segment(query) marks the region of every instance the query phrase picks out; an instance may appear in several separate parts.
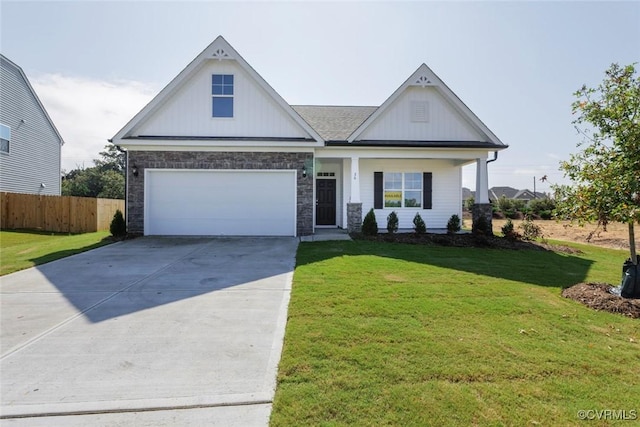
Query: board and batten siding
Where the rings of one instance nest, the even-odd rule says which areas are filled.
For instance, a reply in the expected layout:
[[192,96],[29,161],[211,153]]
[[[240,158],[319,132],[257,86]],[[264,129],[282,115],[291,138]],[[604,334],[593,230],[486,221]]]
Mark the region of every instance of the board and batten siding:
[[[388,109],[381,114],[357,139],[362,140],[393,140],[423,141],[427,140],[438,141],[480,141],[486,138],[479,132],[433,87],[408,87]],[[412,121],[412,103],[426,103],[426,121]]]
[[[132,132],[140,137],[144,135],[151,136],[244,137],[301,138],[308,137],[305,131],[233,60],[213,60],[207,62],[188,77],[182,86],[176,88],[174,93],[170,95],[165,103],[161,106]],[[234,74],[234,118],[212,118],[212,74]]]
[[61,141],[21,73],[13,64],[1,58],[0,95],[0,123],[11,128],[11,136],[9,153],[0,152],[0,191],[5,192],[48,195],[61,195]]
[[414,214],[419,213],[427,225],[427,229],[444,229],[451,215],[455,214],[462,218],[461,193],[461,167],[454,165],[452,161],[446,160],[382,159],[360,159],[360,182],[363,217],[374,205],[374,172],[392,173],[397,172],[431,172],[433,181],[432,186],[432,209],[414,208],[387,208],[375,210],[376,218],[380,230],[386,230],[387,216],[395,210],[399,219],[399,229],[412,229]]

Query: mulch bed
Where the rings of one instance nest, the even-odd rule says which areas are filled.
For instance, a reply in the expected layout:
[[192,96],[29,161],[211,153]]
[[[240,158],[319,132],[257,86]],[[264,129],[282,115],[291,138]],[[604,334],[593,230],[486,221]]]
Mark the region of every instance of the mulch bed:
[[508,239],[503,237],[497,236],[476,235],[471,233],[447,234],[434,234],[428,233],[419,235],[414,233],[396,233],[392,234],[382,233],[375,236],[367,236],[360,234],[350,234],[354,240],[362,240],[413,244],[446,246],[459,247],[471,247],[501,249],[520,250],[536,250],[562,252],[575,254],[582,252],[577,249],[561,245],[552,245],[545,242],[528,241]]
[[605,283],[580,283],[562,291],[562,296],[579,302],[593,309],[598,310],[621,314],[633,318],[640,318],[640,299],[629,299],[614,295],[609,292],[612,286]]

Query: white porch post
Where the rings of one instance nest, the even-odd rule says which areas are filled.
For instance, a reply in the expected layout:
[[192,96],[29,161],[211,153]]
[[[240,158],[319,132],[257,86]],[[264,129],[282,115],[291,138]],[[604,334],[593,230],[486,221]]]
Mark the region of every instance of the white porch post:
[[[488,175],[486,158],[477,158],[476,179],[476,186],[475,203],[472,209],[472,215],[473,221],[472,230],[474,234],[493,235],[492,226],[492,207],[489,200],[488,191]],[[480,221],[483,217],[485,221]]]
[[488,179],[487,164],[485,158],[478,158],[476,162],[477,163],[476,172],[476,185],[475,204],[484,204],[489,203],[488,192]]
[[360,185],[359,162],[359,157],[351,157],[351,174],[350,178],[351,184],[351,193],[350,202],[353,203],[361,203],[360,190]]
[[351,157],[351,163],[350,174],[347,178],[350,183],[350,199],[348,204],[347,202],[347,228],[350,233],[361,231],[362,217],[362,204],[360,194],[360,184],[359,161],[359,157],[353,156],[355,157]]

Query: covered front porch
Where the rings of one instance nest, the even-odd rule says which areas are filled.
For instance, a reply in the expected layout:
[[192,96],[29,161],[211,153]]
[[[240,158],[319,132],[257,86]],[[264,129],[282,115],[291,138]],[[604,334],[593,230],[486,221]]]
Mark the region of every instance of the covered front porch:
[[487,152],[476,150],[463,151],[411,149],[395,150],[373,149],[358,150],[334,148],[319,150],[314,157],[313,180],[315,206],[314,213],[314,233],[323,229],[344,229],[350,232],[359,231],[365,214],[373,208],[380,229],[384,229],[388,215],[393,211],[399,216],[399,229],[412,229],[414,217],[419,214],[426,223],[428,230],[443,230],[452,215],[462,216],[462,167],[476,163],[476,214],[485,216],[489,222],[491,212],[488,196]]

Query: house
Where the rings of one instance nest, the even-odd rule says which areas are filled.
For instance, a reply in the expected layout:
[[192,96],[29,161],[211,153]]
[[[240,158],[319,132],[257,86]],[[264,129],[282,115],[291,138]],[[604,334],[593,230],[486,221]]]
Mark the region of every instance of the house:
[[506,186],[500,187],[494,187],[490,188],[489,193],[489,199],[494,202],[499,200],[503,197],[507,199],[516,200],[521,200],[527,203],[531,200],[538,198],[545,198],[548,196],[544,193],[536,192],[535,193],[527,189],[521,190]]
[[[490,153],[507,148],[425,64],[421,65],[381,106],[333,106],[289,105],[238,53],[223,37],[218,37],[183,70],[146,106],[110,140],[127,153],[127,220],[129,232],[150,235],[308,235],[321,227],[339,227],[354,231],[360,228],[364,212],[374,208],[378,224],[385,224],[389,212],[397,211],[400,228],[412,228],[413,217],[419,212],[429,228],[444,228],[453,213],[461,216],[462,166],[475,162],[477,166],[476,188],[487,196],[487,160]],[[490,200],[486,196],[476,201],[475,215],[491,216]]]
[[61,195],[61,148],[64,142],[22,69],[0,53],[0,191],[20,193],[48,195]]

